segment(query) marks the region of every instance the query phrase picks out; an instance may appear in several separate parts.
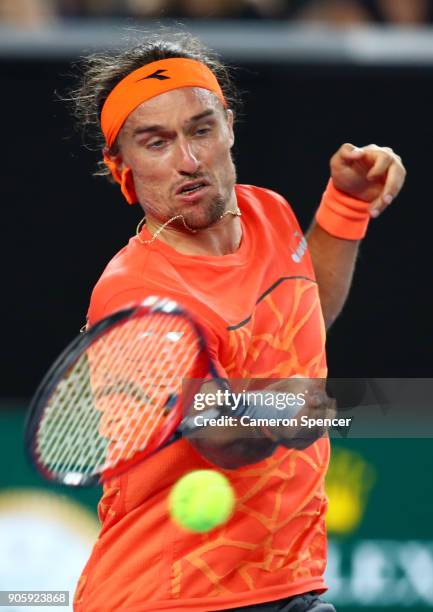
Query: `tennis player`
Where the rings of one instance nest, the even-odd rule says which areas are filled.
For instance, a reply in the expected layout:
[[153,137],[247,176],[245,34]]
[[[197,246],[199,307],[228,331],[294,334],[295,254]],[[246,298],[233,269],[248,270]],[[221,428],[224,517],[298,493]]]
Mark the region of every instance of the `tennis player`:
[[[399,156],[387,147],[343,145],[331,159],[331,177],[306,239],[303,235],[292,210],[282,196],[262,187],[236,184],[236,170],[231,155],[236,94],[227,71],[211,53],[190,36],[151,36],[141,45],[116,55],[91,56],[86,65],[80,89],[75,92],[77,114],[83,125],[94,127],[102,136],[105,169],[119,184],[127,203],[140,205],[146,217],[129,243],[111,260],[93,290],[88,315],[89,326],[116,310],[153,295],[170,296],[188,309],[204,327],[211,354],[222,376],[232,379],[281,378],[290,390],[290,377],[301,376],[313,380],[309,413],[325,414],[333,408],[320,381],[326,379],[325,331],[337,317],[347,297],[359,246],[371,219],[381,214],[399,193],[406,175]],[[238,431],[216,438],[211,431],[193,443],[182,439],[106,484],[99,508],[102,530],[77,586],[74,609],[78,612],[160,611],[165,610],[207,612],[218,610],[328,612],[335,608],[319,598],[327,589],[323,576],[326,564],[325,495],[324,480],[329,458],[329,439],[319,433],[305,444],[297,445],[292,433],[263,428],[260,439],[240,439]],[[238,498],[236,512],[227,524],[204,535],[183,532],[169,519],[166,502],[171,486],[187,471],[216,466],[228,476]],[[275,444],[283,436],[284,446]]]

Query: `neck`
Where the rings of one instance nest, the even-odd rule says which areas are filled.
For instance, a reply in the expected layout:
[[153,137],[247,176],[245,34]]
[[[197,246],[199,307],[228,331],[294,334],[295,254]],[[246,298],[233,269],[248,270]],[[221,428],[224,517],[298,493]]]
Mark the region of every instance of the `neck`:
[[238,250],[242,236],[242,228],[234,190],[223,216],[218,222],[208,228],[192,232],[185,227],[180,226],[183,220],[176,220],[178,225],[167,224],[161,231],[163,223],[150,216],[146,217],[146,225],[148,230],[154,237],[157,233],[156,239],[161,241],[183,254],[194,255],[220,256],[234,253]]

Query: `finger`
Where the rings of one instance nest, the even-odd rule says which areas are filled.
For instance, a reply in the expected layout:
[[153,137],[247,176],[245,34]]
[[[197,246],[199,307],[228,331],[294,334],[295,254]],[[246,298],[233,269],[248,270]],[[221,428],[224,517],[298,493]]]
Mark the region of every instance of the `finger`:
[[388,204],[399,194],[402,188],[405,181],[406,175],[406,171],[403,165],[399,161],[394,161],[389,170],[383,192],[384,200],[385,203]]
[[404,183],[406,172],[403,166],[395,161],[389,169],[385,184],[380,196],[373,202],[370,208],[370,215],[373,217],[378,217],[393,201],[400,191]]
[[394,160],[390,155],[385,153],[386,154],[379,154],[375,160],[374,164],[367,174],[367,179],[370,181],[376,181],[383,177],[384,177]]
[[365,150],[354,145],[349,143],[345,143],[341,148],[339,152],[342,159],[346,161],[352,161],[357,160],[361,158],[365,155]]

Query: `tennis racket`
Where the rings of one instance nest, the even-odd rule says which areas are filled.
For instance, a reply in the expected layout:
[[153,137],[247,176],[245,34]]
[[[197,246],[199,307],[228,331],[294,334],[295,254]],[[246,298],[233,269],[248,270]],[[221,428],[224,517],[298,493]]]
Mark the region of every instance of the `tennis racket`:
[[31,403],[25,434],[26,449],[34,466],[47,479],[69,486],[91,486],[107,480],[147,457],[162,447],[193,431],[193,419],[184,416],[189,394],[182,387],[182,378],[187,377],[191,379],[218,378],[204,339],[199,327],[175,301],[150,296],[140,305],[119,311],[105,318],[75,339],[64,351],[53,365],[41,383]]

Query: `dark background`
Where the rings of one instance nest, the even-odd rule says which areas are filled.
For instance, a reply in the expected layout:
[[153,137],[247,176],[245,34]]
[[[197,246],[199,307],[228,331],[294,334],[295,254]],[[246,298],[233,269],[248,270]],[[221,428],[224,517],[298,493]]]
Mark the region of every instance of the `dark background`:
[[[415,377],[432,376],[433,298],[431,267],[432,188],[432,151],[433,67],[373,67],[314,64],[267,64],[245,65],[236,71],[236,80],[245,97],[244,111],[237,126],[236,158],[240,182],[268,187],[280,192],[291,202],[303,228],[307,228],[327,181],[329,159],[342,143],[351,142],[360,146],[371,143],[391,147],[402,156],[408,170],[407,183],[400,197],[382,217],[372,222],[360,254],[352,293],[341,317],[329,333],[328,346],[331,376]],[[71,63],[65,60],[35,59],[1,59],[2,79],[1,103],[3,158],[1,166],[2,205],[7,217],[3,224],[3,335],[1,397],[29,397],[53,359],[84,323],[91,290],[109,259],[127,242],[141,216],[138,207],[127,207],[118,189],[101,178],[91,177],[99,155],[83,147],[81,136],[74,131],[66,105],[57,99],[56,92],[64,93],[73,84]]]

